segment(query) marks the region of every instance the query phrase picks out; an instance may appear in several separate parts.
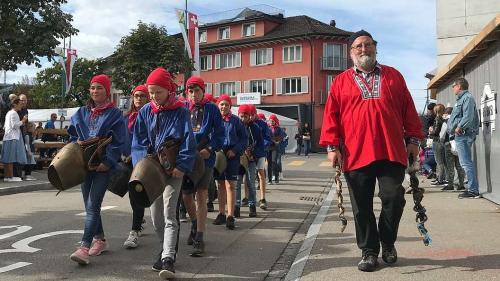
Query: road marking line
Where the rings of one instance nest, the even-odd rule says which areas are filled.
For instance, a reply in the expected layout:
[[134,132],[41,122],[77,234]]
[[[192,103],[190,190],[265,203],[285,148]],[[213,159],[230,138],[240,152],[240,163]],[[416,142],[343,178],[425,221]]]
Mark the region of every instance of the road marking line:
[[10,225],[12,226],[1,226],[0,229],[17,228],[17,230],[12,231],[8,233],[1,235],[0,236],[0,240],[3,239],[17,235],[28,231],[32,229],[32,227],[28,226],[14,225]]
[[8,272],[9,271],[23,267],[31,264],[32,263],[24,262],[18,262],[11,265],[3,267],[0,267],[0,273]]
[[299,166],[303,165],[306,161],[299,160],[295,160],[291,162],[287,165],[292,166]]
[[301,279],[304,268],[308,260],[315,241],[320,231],[321,226],[325,219],[333,200],[334,200],[335,189],[331,184],[330,190],[328,194],[316,216],[313,222],[309,228],[305,238],[293,263],[285,278],[285,281],[298,281]]
[[330,167],[332,166],[331,162],[327,161],[322,161],[324,162],[321,162],[319,166],[322,167]]
[[[102,208],[101,206],[101,211],[109,210],[110,209],[118,207],[116,206],[103,206]],[[86,214],[86,212],[81,212],[83,213],[76,214],[76,216],[85,216]]]
[[11,245],[13,247],[10,249],[4,249],[0,250],[0,254],[5,253],[16,253],[21,252],[32,253],[42,250],[40,249],[29,246],[29,244],[40,239],[47,238],[53,236],[64,234],[83,234],[83,230],[68,230],[64,231],[58,231],[46,233],[41,234],[25,238],[16,242]]

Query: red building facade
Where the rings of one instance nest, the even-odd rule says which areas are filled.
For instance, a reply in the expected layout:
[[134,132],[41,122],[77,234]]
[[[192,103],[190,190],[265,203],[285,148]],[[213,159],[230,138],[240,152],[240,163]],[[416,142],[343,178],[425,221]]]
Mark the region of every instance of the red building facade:
[[[352,64],[348,58],[347,42],[350,32],[335,28],[335,20],[327,24],[306,16],[283,17],[282,14],[272,15],[245,8],[237,17],[200,26],[200,57],[201,75],[208,85],[206,91],[218,96],[224,93],[234,97],[233,104],[236,104],[236,94],[243,92],[261,92],[261,104],[256,107],[295,119],[302,123],[308,122],[313,130],[313,143],[316,144],[319,136],[324,106],[331,81]],[[176,78],[180,85],[184,83],[182,75]]]

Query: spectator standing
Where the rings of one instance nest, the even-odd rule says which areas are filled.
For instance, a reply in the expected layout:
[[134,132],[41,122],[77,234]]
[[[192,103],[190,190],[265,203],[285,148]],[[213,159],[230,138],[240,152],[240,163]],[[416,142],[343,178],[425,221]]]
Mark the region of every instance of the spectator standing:
[[23,180],[20,177],[14,176],[14,163],[22,165],[27,164],[26,153],[22,139],[21,126],[27,122],[28,117],[26,115],[20,120],[18,113],[22,108],[19,98],[13,97],[11,100],[11,110],[6,114],[4,126],[4,133],[2,149],[1,162],[4,163],[4,182],[19,182]]

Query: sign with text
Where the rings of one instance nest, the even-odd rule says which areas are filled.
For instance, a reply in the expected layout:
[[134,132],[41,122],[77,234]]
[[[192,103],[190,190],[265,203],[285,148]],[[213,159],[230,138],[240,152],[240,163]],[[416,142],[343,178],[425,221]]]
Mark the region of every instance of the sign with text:
[[238,105],[245,104],[261,104],[261,93],[259,92],[255,92],[253,93],[238,93],[237,96],[237,103]]
[[495,122],[497,110],[496,107],[496,94],[494,90],[492,90],[490,84],[486,83],[484,87],[483,93],[481,97],[481,113],[480,117],[483,124],[483,130],[485,125],[489,125],[491,127],[491,131],[495,131]]

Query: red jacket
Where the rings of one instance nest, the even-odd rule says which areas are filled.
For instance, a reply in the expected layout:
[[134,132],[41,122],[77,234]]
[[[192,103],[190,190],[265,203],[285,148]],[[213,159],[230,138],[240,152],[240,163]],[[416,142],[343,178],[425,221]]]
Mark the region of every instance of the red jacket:
[[420,121],[411,96],[403,77],[397,70],[389,66],[381,65],[380,74],[380,93],[373,96],[362,95],[360,88],[354,79],[355,71],[352,67],[335,78],[330,90],[324,113],[320,141],[320,145],[325,146],[330,145],[341,146],[343,159],[343,171],[350,171],[364,167],[377,160],[388,160],[398,162],[405,166],[407,165],[407,154],[404,139],[408,137],[423,138]]

